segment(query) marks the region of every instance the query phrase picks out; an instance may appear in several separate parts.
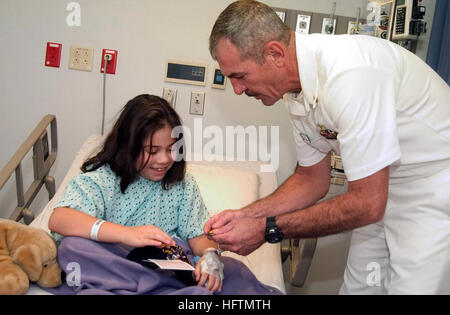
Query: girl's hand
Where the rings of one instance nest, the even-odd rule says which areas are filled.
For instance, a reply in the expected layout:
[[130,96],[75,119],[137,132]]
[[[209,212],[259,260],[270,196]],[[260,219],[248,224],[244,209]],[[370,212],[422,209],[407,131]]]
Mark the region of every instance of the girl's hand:
[[210,291],[210,292],[215,293],[216,291],[221,292],[222,286],[222,281],[220,277],[221,276],[210,274],[204,271],[203,273],[201,270],[201,265],[202,261],[206,258],[205,257],[204,255],[198,262],[195,267],[195,278],[198,283],[198,286],[204,286],[206,282],[206,284],[205,288]]
[[176,245],[175,241],[167,234],[160,229],[154,226],[150,225],[146,225],[144,226],[131,227],[123,226],[123,227],[119,237],[122,244],[134,247],[154,246],[160,248],[165,247],[172,246]]

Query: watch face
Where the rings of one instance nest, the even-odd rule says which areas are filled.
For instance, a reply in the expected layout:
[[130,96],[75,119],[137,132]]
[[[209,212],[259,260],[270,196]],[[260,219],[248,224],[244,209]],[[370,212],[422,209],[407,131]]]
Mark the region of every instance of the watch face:
[[282,241],[283,237],[283,233],[276,227],[271,227],[273,228],[269,228],[266,232],[266,238],[267,242],[272,243],[277,243]]

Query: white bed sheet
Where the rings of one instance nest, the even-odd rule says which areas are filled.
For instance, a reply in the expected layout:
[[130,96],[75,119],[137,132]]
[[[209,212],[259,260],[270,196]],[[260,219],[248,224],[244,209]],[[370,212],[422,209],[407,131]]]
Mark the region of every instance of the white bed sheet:
[[[259,172],[262,162],[246,161],[217,161],[217,157],[209,156],[208,160],[214,160],[210,162],[202,161],[188,163],[187,171],[195,177],[206,205],[212,214],[223,209],[233,209],[242,207],[251,202],[267,195],[274,191],[277,186],[276,172]],[[246,264],[249,268],[262,283],[275,287],[286,294],[284,282],[279,244],[272,244],[266,243],[248,256],[242,256],[229,252],[222,253],[224,255],[235,258]],[[93,135],[87,139],[78,153],[55,195],[30,225],[41,228],[49,232],[48,227],[48,221],[55,204],[61,197],[68,182],[75,176],[80,173],[80,167],[87,157],[96,152],[103,141],[103,136]],[[35,285],[31,285],[27,294],[45,294],[47,293]]]

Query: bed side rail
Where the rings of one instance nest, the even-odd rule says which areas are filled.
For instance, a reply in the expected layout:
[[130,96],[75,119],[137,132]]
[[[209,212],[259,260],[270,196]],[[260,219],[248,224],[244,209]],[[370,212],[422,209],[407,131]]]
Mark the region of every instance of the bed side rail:
[[287,245],[281,247],[281,254],[283,263],[288,257],[290,259],[289,280],[290,284],[297,287],[302,287],[304,284],[310,268],[315,251],[317,242],[317,238],[300,239],[296,238],[297,239],[289,239]]
[[[55,183],[54,178],[48,175],[51,167],[56,160],[57,150],[57,130],[56,117],[53,115],[46,115],[35,128],[2,170],[0,172],[0,191],[15,171],[17,198],[17,206],[9,218],[12,220],[18,221],[23,218],[26,224],[30,224],[34,218],[34,213],[28,208],[44,184],[49,194],[49,200],[55,195]],[[24,190],[21,164],[23,159],[32,148],[33,150],[33,167],[34,179],[26,191]],[[51,142],[51,147],[49,147],[47,128],[50,124]]]

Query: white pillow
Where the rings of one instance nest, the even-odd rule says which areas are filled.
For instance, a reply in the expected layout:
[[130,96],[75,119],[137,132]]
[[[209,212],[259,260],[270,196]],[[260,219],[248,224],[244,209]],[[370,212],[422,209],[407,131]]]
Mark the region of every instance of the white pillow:
[[256,173],[227,167],[209,166],[202,164],[197,164],[187,163],[187,172],[191,174],[195,178],[205,204],[211,215],[218,213],[226,209],[239,209],[249,204],[258,199],[259,195],[259,178]]
[[[193,175],[196,180],[203,199],[211,215],[218,213],[226,209],[238,209],[246,206],[259,198],[259,177],[257,173],[228,167],[210,166],[203,164],[197,164],[187,163],[187,172]],[[285,293],[280,255],[280,245],[265,243],[259,248],[247,256],[242,256],[232,252],[224,252],[223,255],[237,259],[246,265],[262,283],[278,288],[281,292]]]

